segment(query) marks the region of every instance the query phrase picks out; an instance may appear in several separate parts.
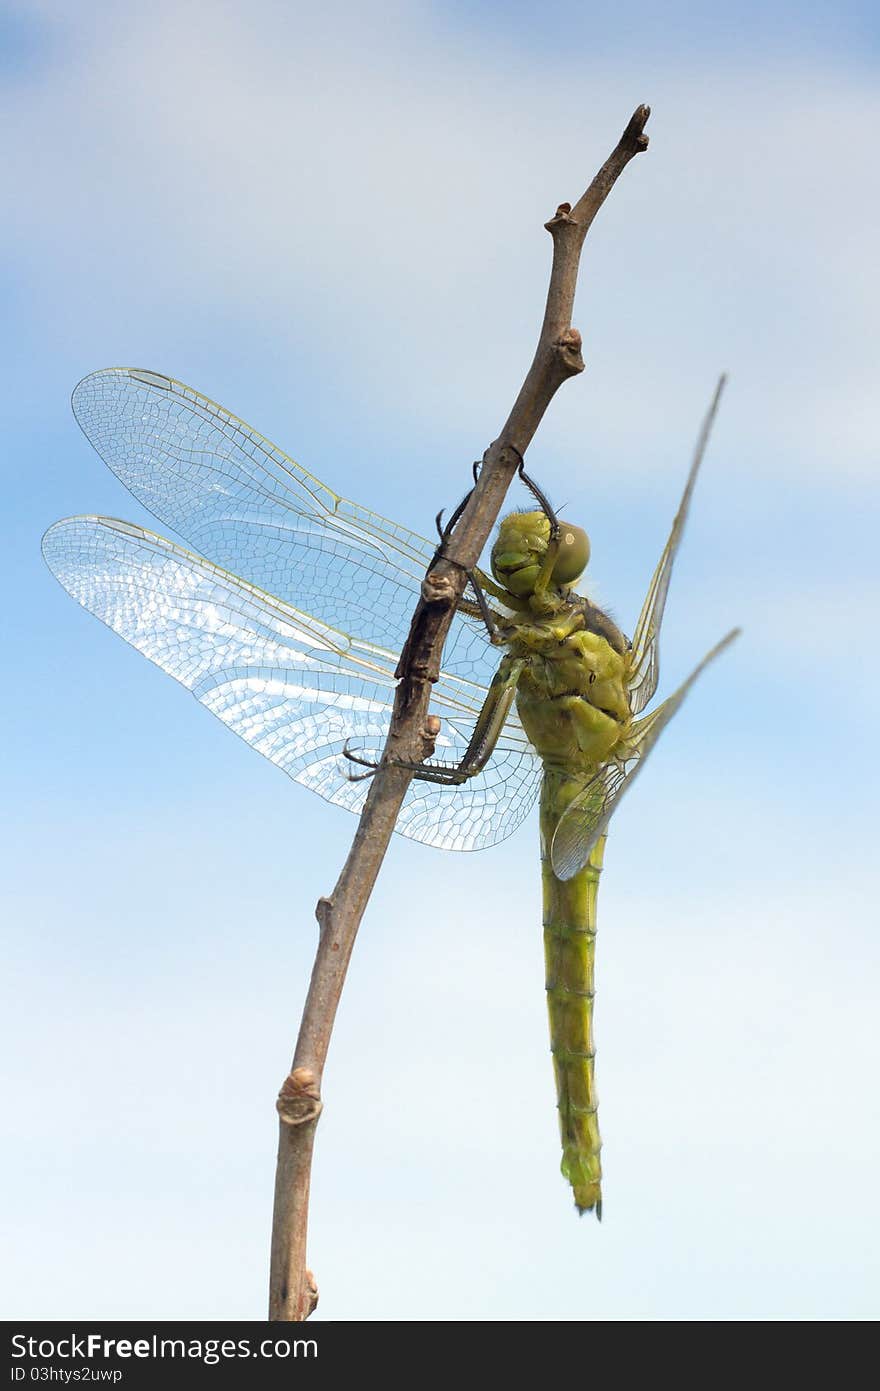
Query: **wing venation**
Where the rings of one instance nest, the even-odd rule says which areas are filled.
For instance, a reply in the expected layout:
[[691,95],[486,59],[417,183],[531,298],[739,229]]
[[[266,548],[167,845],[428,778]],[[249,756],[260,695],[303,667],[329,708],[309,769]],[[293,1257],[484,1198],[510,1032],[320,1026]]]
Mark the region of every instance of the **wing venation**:
[[[348,739],[366,756],[380,756],[387,736],[395,687],[396,654],[374,643],[361,642],[163,538],[132,524],[107,518],[81,517],[59,522],[46,533],[43,545],[46,562],[70,594],[124,639],[190,690],[199,702],[288,775],[335,804],[359,812],[369,784],[349,781],[342,749]],[[539,785],[540,764],[515,716],[500,738],[497,755],[482,773],[458,789],[413,782],[396,828],[400,833],[435,847],[465,850],[487,847],[511,834],[527,813]],[[450,762],[460,761],[484,696],[483,688],[458,675],[444,673],[436,684],[433,706],[442,721],[436,756]]]

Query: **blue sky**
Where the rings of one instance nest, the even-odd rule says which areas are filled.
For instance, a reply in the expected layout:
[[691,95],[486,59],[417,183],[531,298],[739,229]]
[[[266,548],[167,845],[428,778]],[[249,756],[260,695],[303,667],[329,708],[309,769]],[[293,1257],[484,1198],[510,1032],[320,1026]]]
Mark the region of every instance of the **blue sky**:
[[532,472],[592,535],[591,591],[630,630],[674,512],[695,433],[719,370],[731,376],[667,606],[661,693],[735,622],[745,635],[691,696],[612,826],[601,897],[596,1035],[607,1190],[602,1228],[576,1220],[560,1175],[543,996],[536,820],[495,851],[460,857],[395,843],[361,932],[326,1072],[310,1243],[326,1318],[840,1318],[876,1316],[878,1210],[876,804],[878,413],[876,401],[877,19],[865,5],[638,6],[531,6],[158,3],[146,9],[32,3],[0,9],[0,71],[9,203],[2,238],[5,572],[3,905],[8,1083],[2,1182],[10,1203],[7,1317],[262,1317],[275,1149],[274,1095],[288,1065],[314,949],[313,902],[333,885],[356,823],[285,779],[67,598],[40,562],[39,535],[60,515],[95,511],[150,523],[75,428],[68,394],[84,373],[104,365],[148,366],[190,382],[259,428],[335,489],[424,532],[465,487],[470,463],[498,431],[532,354],[550,259],[543,223],[563,198],[575,200],[640,100],[652,104],[650,151],[628,170],[589,235],[575,309],[588,371],[561,391],[529,453]]

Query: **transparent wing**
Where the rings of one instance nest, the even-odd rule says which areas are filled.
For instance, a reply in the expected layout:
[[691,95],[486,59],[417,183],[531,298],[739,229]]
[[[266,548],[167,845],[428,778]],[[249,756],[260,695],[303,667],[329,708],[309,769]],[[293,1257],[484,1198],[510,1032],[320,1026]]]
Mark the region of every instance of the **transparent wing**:
[[659,636],[674,560],[681,540],[695,482],[706,448],[725,382],[723,376],[719,382],[709,410],[701,428],[692,464],[681,501],[667,542],[651,581],[632,641],[632,674],[629,684],[631,710],[634,715],[642,712],[656,691],[659,679]]
[[[342,749],[347,738],[368,754],[380,755],[386,739],[395,687],[395,653],[351,638],[168,541],[137,526],[107,518],[79,517],[59,522],[44,535],[43,552],[49,567],[71,595],[144,655],[174,677],[236,733],[299,782],[336,804],[359,812],[369,784],[349,781]],[[436,847],[465,850],[487,847],[511,834],[527,813],[539,786],[540,764],[515,716],[502,733],[496,755],[484,772],[458,789],[413,782],[396,828],[403,834]],[[436,749],[440,758],[458,762],[464,751],[485,691],[473,683],[445,673],[437,683],[433,707],[443,722]]]
[[691,687],[701,673],[740,633],[735,628],[711,650],[672,696],[649,715],[634,724],[625,755],[604,765],[567,807],[558,824],[551,844],[551,861],[554,872],[560,880],[569,880],[585,866],[596,843],[607,829],[611,818],[625,791],[629,788],[666,725],[679,708]]
[[[335,627],[399,653],[406,638],[422,579],[436,544],[334,493],[261,435],[208,398],[167,376],[134,369],[107,369],[86,377],[73,391],[73,411],[87,438],[120,480],[147,509],[186,541],[187,545],[216,564]],[[460,614],[454,619],[444,654],[444,668],[487,686],[498,662],[481,623]]]

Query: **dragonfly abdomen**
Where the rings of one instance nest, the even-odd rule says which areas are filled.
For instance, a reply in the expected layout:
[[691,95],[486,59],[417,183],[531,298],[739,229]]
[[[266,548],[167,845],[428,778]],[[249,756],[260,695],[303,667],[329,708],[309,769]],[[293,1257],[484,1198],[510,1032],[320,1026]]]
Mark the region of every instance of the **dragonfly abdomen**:
[[552,772],[545,773],[541,804],[543,917],[547,999],[562,1148],[561,1170],[571,1185],[576,1206],[581,1213],[592,1210],[601,1216],[601,1140],[598,1126],[593,1015],[597,891],[605,840],[602,836],[584,869],[568,881],[557,880],[550,861],[550,846],[560,813],[558,792]]

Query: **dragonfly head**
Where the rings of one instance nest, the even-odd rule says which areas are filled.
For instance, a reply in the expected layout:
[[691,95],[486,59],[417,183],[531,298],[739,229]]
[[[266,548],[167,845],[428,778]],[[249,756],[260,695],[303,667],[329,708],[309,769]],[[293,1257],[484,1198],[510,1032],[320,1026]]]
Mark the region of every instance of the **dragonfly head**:
[[[524,599],[533,594],[550,542],[550,523],[544,511],[512,513],[501,521],[491,555],[491,567],[494,578],[511,593]],[[551,583],[560,589],[574,585],[586,568],[590,555],[590,543],[585,531],[567,522],[560,522],[559,551],[551,573]]]

